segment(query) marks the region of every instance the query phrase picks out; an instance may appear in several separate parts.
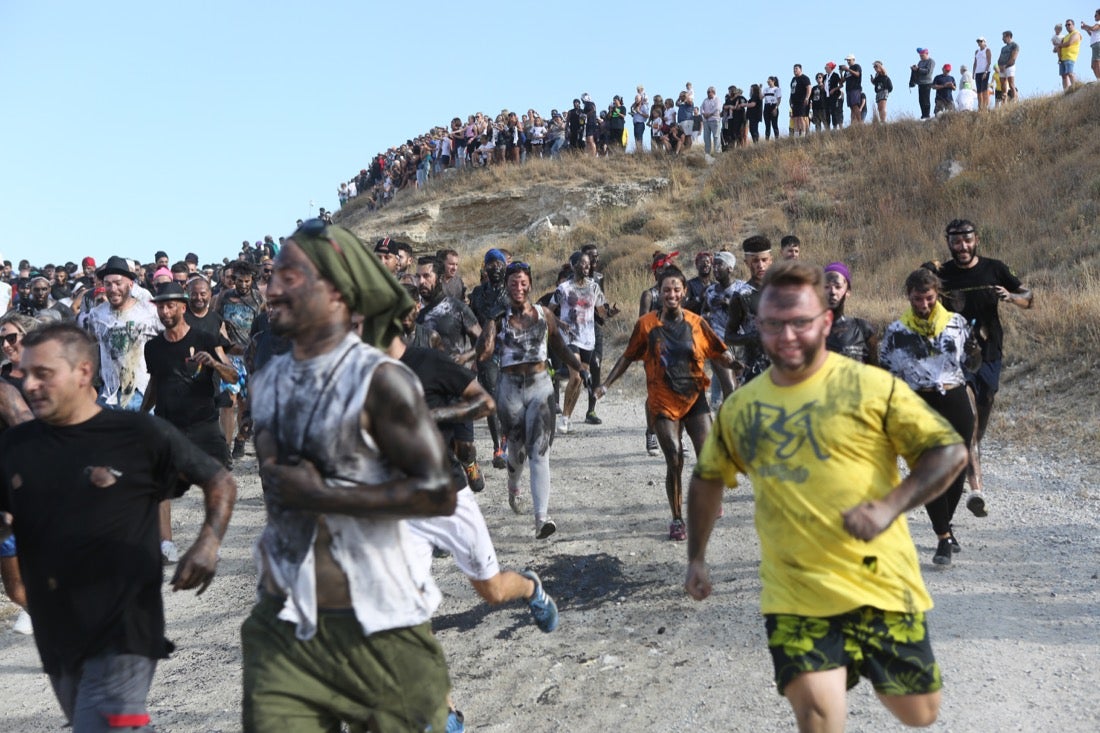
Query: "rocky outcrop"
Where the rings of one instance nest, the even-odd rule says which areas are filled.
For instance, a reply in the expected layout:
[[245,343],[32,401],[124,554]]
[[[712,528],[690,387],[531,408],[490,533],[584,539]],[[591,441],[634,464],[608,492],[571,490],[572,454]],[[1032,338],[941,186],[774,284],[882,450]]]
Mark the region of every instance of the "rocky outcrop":
[[405,199],[377,212],[351,212],[341,222],[368,243],[385,235],[413,243],[417,249],[434,249],[459,243],[476,248],[498,244],[525,235],[536,241],[563,233],[601,208],[633,206],[668,187],[667,178],[653,178],[641,181],[606,184],[583,183],[567,186],[539,183],[527,187],[488,192],[471,191],[444,197],[433,196],[430,191],[424,197],[408,191]]

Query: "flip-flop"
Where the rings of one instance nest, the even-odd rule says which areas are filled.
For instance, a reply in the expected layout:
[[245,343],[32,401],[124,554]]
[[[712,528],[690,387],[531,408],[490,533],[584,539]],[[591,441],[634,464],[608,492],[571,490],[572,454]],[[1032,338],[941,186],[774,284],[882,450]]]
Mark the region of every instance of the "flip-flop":
[[988,513],[985,506],[984,498],[979,494],[972,494],[968,499],[966,505],[968,510],[977,517],[986,517]]

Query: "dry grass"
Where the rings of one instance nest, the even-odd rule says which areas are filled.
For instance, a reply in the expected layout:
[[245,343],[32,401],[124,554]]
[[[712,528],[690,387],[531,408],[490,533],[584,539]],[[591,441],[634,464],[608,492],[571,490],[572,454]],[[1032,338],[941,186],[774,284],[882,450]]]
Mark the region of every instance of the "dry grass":
[[[1068,95],[1035,99],[986,113],[958,113],[928,122],[905,120],[737,149],[706,166],[698,150],[684,156],[634,155],[595,160],[578,156],[559,162],[545,160],[451,176],[435,183],[426,196],[450,196],[476,184],[481,190],[519,187],[537,182],[571,185],[665,178],[671,183],[665,192],[629,209],[600,209],[557,240],[501,242],[534,266],[538,287],[552,287],[552,275],[572,250],[591,241],[602,249],[610,299],[624,305],[624,314],[610,334],[625,339],[641,292],[650,285],[649,258],[653,249],[681,250],[681,264],[690,268],[694,251],[727,248],[738,252],[741,239],[760,232],[774,240],[793,232],[803,240],[803,257],[816,262],[845,261],[853,271],[854,296],[849,310],[882,326],[897,317],[905,304],[900,289],[905,276],[922,262],[948,256],[942,234],[946,222],[960,216],[978,223],[983,254],[1007,261],[1036,293],[1036,308],[1027,312],[1005,307],[1007,378],[1000,402],[1017,410],[1039,438],[1053,421],[1069,426],[1075,437],[1058,443],[1074,447],[1094,437],[1098,423],[1095,388],[1100,347],[1100,170],[1099,84]],[[470,252],[464,271],[475,272],[481,258]],[[609,358],[622,346],[611,339]]]

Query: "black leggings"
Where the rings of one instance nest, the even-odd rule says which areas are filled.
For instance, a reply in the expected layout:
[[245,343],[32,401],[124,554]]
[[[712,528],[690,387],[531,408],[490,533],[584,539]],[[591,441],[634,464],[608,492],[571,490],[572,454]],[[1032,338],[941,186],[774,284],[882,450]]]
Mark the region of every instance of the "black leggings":
[[[945,418],[960,435],[969,448],[974,429],[976,418],[965,385],[950,389],[942,396],[938,391],[918,392],[928,405]],[[960,500],[967,471],[962,471],[942,495],[924,505],[937,536],[950,532],[952,519]]]
[[780,136],[778,124],[778,105],[769,105],[765,104],[763,118],[765,126],[765,138],[769,140],[773,129],[776,139]]

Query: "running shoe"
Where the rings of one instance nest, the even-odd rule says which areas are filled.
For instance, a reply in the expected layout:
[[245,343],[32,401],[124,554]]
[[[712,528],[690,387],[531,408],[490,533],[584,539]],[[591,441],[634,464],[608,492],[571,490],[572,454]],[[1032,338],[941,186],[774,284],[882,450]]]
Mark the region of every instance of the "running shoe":
[[484,490],[485,486],[485,482],[476,460],[464,467],[470,489],[475,492],[480,492]]
[[237,459],[243,458],[245,455],[245,441],[240,439],[235,439],[233,445],[231,454],[232,458]]
[[545,633],[550,633],[558,627],[558,609],[554,600],[544,590],[539,576],[532,570],[526,569],[519,574],[535,582],[535,592],[528,601],[528,606],[539,629]]
[[453,709],[448,712],[448,718],[445,730],[445,733],[465,733],[464,719],[463,712]]
[[505,469],[507,464],[504,450],[501,448],[494,451],[492,462],[493,469]]
[[521,504],[522,499],[519,488],[514,489],[510,488],[508,490],[508,504],[515,514],[522,514],[523,512]]
[[26,610],[20,610],[20,611],[13,624],[11,631],[18,634],[27,635],[33,634],[33,627],[31,619]]
[[547,519],[536,523],[536,539],[545,539],[552,535],[556,530],[556,524],[552,519],[548,518]]
[[972,493],[966,503],[967,509],[977,517],[986,517],[988,513],[982,493]]
[[568,434],[570,429],[570,419],[564,415],[559,415],[558,419],[557,430],[558,433],[564,435]]
[[646,436],[646,448],[648,455],[653,456],[659,455],[660,451],[656,434],[647,431]]
[[949,531],[949,539],[951,543],[951,548],[953,553],[957,553],[961,552],[961,546],[956,538],[953,533],[953,526]]
[[951,537],[948,537],[943,539],[939,540],[937,548],[932,560],[933,563],[939,565],[946,565],[951,564],[952,560],[953,549]]
[[595,411],[591,411],[586,414],[585,422],[586,424],[595,425],[601,425],[603,421],[596,415]]
[[160,545],[161,554],[164,564],[174,564],[178,562],[178,551],[176,546],[172,540],[163,540]]
[[686,540],[686,526],[683,520],[679,519],[675,519],[670,523],[669,532],[669,539],[673,541],[682,541]]

